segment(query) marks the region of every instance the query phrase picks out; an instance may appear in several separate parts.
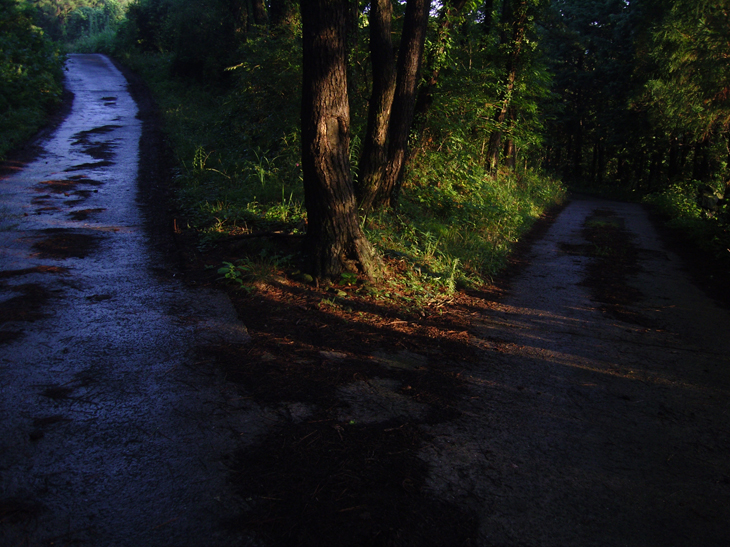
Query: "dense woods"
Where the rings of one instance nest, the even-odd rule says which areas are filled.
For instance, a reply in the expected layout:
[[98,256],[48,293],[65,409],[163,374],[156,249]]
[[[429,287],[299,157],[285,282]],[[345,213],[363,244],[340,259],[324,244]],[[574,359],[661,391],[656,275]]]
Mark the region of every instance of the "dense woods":
[[[545,208],[563,199],[562,181],[574,187],[645,200],[674,218],[675,224],[722,260],[730,258],[725,197],[728,179],[730,106],[730,2],[703,0],[430,0],[308,1],[280,0],[40,0],[33,2],[2,0],[4,13],[21,13],[39,41],[49,38],[79,51],[102,50],[146,75],[167,115],[169,134],[179,158],[179,202],[203,241],[273,228],[298,234],[306,223],[312,259],[310,270],[319,277],[336,277],[348,272],[373,273],[378,260],[369,250],[368,238],[383,257],[406,262],[412,276],[427,278],[445,290],[459,282],[477,282],[496,272],[513,242]],[[17,81],[3,68],[3,109]],[[3,22],[3,44],[19,28]],[[17,66],[40,66],[39,58],[11,61]],[[347,236],[335,235],[335,225],[346,226]],[[344,215],[332,225],[334,210]]]

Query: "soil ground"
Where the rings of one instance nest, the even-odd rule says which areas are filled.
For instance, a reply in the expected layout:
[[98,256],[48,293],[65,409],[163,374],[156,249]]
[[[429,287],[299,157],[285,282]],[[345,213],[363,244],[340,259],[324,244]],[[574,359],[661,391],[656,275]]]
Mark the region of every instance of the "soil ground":
[[[137,80],[127,73],[145,122],[141,185],[150,197],[152,239],[167,252],[171,267],[191,286],[225,288],[252,338],[245,346],[222,343],[197,347],[199,366],[218,369],[243,398],[269,409],[277,418],[265,434],[230,455],[230,478],[243,504],[239,515],[223,523],[258,545],[727,545],[730,489],[728,409],[725,401],[709,398],[728,395],[727,357],[719,340],[717,357],[706,346],[697,362],[709,372],[669,373],[661,356],[652,362],[636,345],[664,340],[654,313],[637,306],[648,290],[636,280],[646,268],[646,248],[626,225],[627,214],[615,202],[591,205],[573,231],[575,235],[558,242],[559,258],[574,263],[567,271],[578,278],[556,287],[585,294],[584,325],[567,332],[568,316],[533,303],[552,295],[526,293],[525,280],[549,276],[551,264],[535,266],[535,245],[542,243],[562,210],[548,212],[519,244],[506,271],[489,287],[455,294],[450,300],[418,310],[384,303],[360,284],[318,288],[296,280],[289,270],[273,269],[249,291],[221,283],[217,270],[223,262],[256,255],[262,244],[286,254],[297,251],[297,240],[270,238],[250,245],[222,244],[200,254],[194,235],[174,229],[183,224],[165,199],[171,189],[158,183],[170,164],[152,103]],[[664,243],[686,258],[685,267],[717,303],[729,305],[728,274],[670,233]],[[606,367],[597,377],[562,377],[557,364],[586,369]],[[706,398],[683,401],[670,393],[667,386],[683,382]],[[17,313],[40,313],[45,296],[30,291]],[[596,364],[607,349],[591,347],[605,343],[629,356]],[[18,507],[0,508],[2,518],[18,518]],[[712,374],[716,392],[695,375]],[[627,332],[631,340],[611,338],[613,330]],[[618,385],[633,375],[640,379]]]

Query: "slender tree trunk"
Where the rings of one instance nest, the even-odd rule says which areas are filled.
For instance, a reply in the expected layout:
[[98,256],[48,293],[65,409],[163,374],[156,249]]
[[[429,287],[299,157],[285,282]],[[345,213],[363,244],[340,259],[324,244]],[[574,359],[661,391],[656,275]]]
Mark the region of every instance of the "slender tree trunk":
[[392,7],[391,0],[372,0],[369,19],[370,33],[370,52],[373,74],[373,83],[371,99],[369,107],[367,129],[363,144],[363,150],[360,162],[358,185],[356,189],[361,210],[366,212],[370,209],[383,182],[387,157],[387,136],[396,83],[396,72],[391,35]]
[[510,169],[514,170],[516,166],[516,145],[511,131],[515,124],[516,120],[516,113],[514,107],[510,107],[508,113],[508,118],[510,126],[510,130],[506,139],[504,149],[505,164]]
[[252,10],[252,15],[254,24],[259,25],[265,25],[268,21],[268,17],[264,0],[251,0]]
[[670,139],[669,153],[668,170],[667,176],[670,183],[675,181],[677,179],[679,172],[680,155],[678,138],[672,136]]
[[499,165],[503,128],[512,99],[516,83],[518,66],[527,26],[528,5],[527,0],[504,0],[502,18],[503,29],[501,39],[503,45],[509,44],[510,52],[506,56],[504,85],[501,103],[496,112],[494,118],[495,128],[490,137],[490,144],[487,155],[487,164],[492,171],[496,171]]
[[659,185],[661,177],[661,166],[663,155],[660,151],[655,151],[651,156],[648,179],[649,189],[652,190],[656,189]]
[[583,147],[583,120],[579,118],[576,122],[575,135],[575,141],[573,151],[573,165],[572,176],[575,181],[582,177]]
[[693,169],[693,179],[704,182],[708,181],[710,178],[710,172],[709,149],[710,141],[709,137],[706,137],[695,145]]
[[491,32],[493,27],[493,22],[492,18],[494,9],[494,0],[484,0],[483,11],[484,11],[484,15],[483,30],[484,34],[488,36]]
[[430,4],[430,0],[408,0],[404,20],[404,25],[398,57],[396,86],[388,132],[388,160],[382,185],[376,199],[379,203],[394,205],[397,200],[397,196],[402,178],[408,150],[408,139],[414,115],[416,95],[425,42]]
[[425,63],[425,73],[428,75],[427,80],[419,89],[415,110],[416,116],[421,116],[426,114],[433,101],[433,95],[436,89],[444,55],[450,39],[450,34],[457,17],[466,4],[468,0],[445,0],[438,19],[436,44]]
[[599,137],[596,137],[593,148],[592,152],[591,171],[591,181],[594,185],[597,181],[598,177],[598,167],[599,145]]
[[335,277],[345,271],[359,271],[372,278],[377,274],[377,258],[372,247],[360,229],[349,160],[350,124],[346,71],[346,0],[302,0],[301,9],[303,32],[302,160],[305,200],[308,216],[307,243],[310,260],[311,273],[318,279]]
[[280,27],[291,26],[297,17],[297,12],[298,2],[295,0],[270,0],[269,5],[269,10],[270,20],[272,27]]
[[606,167],[605,162],[605,145],[602,138],[597,144],[598,150],[598,161],[597,182],[599,186],[603,184],[604,179],[604,175]]

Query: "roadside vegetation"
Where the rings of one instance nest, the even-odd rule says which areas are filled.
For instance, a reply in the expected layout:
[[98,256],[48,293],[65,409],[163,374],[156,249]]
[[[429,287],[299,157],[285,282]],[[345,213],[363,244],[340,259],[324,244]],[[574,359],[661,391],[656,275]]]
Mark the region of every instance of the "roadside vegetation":
[[46,123],[48,114],[60,101],[62,93],[62,67],[63,61],[58,48],[35,23],[36,11],[31,5],[13,0],[0,0],[0,160],[5,159],[7,152],[25,142]]

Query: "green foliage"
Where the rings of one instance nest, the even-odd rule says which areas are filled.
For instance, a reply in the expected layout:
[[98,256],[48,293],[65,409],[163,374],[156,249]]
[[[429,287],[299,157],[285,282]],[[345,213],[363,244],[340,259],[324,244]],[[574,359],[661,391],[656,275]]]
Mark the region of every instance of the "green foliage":
[[59,52],[50,41],[45,38],[42,31],[33,24],[35,10],[28,4],[14,0],[0,0],[0,159],[11,149],[29,137],[42,126],[46,119],[48,110],[59,102],[61,96],[62,66],[62,59]]
[[533,170],[514,171],[502,170],[494,176],[479,161],[481,143],[461,139],[433,149],[422,150],[410,165],[398,216],[385,213],[373,220],[381,231],[380,237],[374,236],[375,243],[386,252],[407,259],[422,275],[430,276],[443,287],[449,288],[454,279],[463,284],[479,283],[497,273],[504,265],[513,245],[545,210],[564,198],[564,191],[560,183]]
[[664,124],[669,126],[670,130],[679,126],[692,131],[702,137],[713,132],[716,127],[728,128],[730,124],[730,92],[727,86],[730,76],[727,57],[730,52],[730,12],[722,2],[675,0],[663,22],[654,32],[654,42],[651,54],[658,70],[655,77],[647,83],[647,88],[654,110]]
[[697,202],[698,189],[701,184],[697,181],[691,181],[683,184],[679,183],[673,184],[659,192],[645,196],[644,202],[650,204],[655,207],[658,212],[672,219],[695,220],[702,218],[702,210]]
[[[499,89],[490,57],[497,44],[485,44],[477,29],[468,23],[470,46],[449,48],[443,60],[443,86],[422,126],[424,131],[413,152],[398,211],[379,211],[363,222],[369,238],[385,257],[393,276],[375,296],[416,306],[447,297],[459,286],[479,284],[501,268],[513,244],[545,209],[562,200],[564,193],[560,183],[525,165],[541,160],[541,124],[536,101],[547,93],[549,78],[536,53],[520,76],[513,99],[520,113],[505,131],[516,142],[522,159],[519,171],[505,170],[495,175],[486,172],[482,149],[494,128],[493,111]],[[298,233],[306,224],[300,169],[299,113],[301,90],[301,47],[298,34],[258,32],[238,44],[237,61],[228,70],[230,79],[224,88],[198,85],[173,77],[174,53],[152,54],[128,53],[125,59],[151,83],[165,114],[167,130],[179,158],[177,181],[179,201],[191,227],[198,231],[203,246],[214,244],[216,238],[273,229]],[[362,130],[369,91],[366,40],[351,51],[351,102],[353,106],[353,156],[357,155],[358,132]],[[218,272],[227,282],[243,285],[260,258],[222,264]],[[154,32],[144,35],[148,49],[168,51],[173,41],[154,42]],[[343,277],[342,284],[354,284],[356,279]],[[146,5],[140,0],[132,8]]]
[[[721,261],[730,265],[730,209],[725,201],[715,211],[704,209],[701,205],[703,190],[711,188],[697,180],[683,183],[675,183],[659,192],[647,195],[643,200],[667,220],[668,226],[676,230],[695,245],[714,256]],[[722,195],[722,189],[717,188],[716,194]]]
[[242,3],[225,0],[135,0],[129,7],[124,25],[120,32],[120,38],[127,48],[137,48],[143,52],[171,54],[173,73],[183,77],[209,83],[220,83],[224,78],[226,68],[235,62],[237,49],[246,33],[246,12]]
[[276,273],[289,264],[291,257],[268,253],[264,248],[260,253],[258,257],[246,257],[236,260],[235,264],[225,260],[216,272],[223,277],[218,279],[235,285],[250,292],[254,289],[257,283],[265,283],[270,281],[275,277]]
[[131,0],[33,0],[32,4],[37,8],[36,22],[44,31],[46,35],[56,42],[71,43],[101,33],[106,33],[115,31],[122,20],[126,8]]

